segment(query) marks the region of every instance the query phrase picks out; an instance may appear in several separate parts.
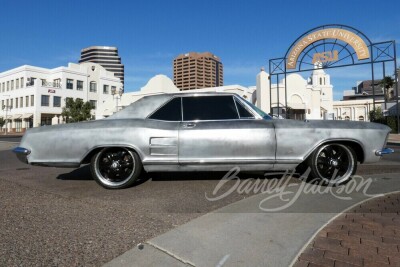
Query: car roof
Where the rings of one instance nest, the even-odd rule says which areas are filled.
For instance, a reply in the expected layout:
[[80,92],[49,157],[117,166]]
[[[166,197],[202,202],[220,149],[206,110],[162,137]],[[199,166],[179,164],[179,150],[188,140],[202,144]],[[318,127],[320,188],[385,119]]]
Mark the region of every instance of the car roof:
[[168,101],[172,98],[177,97],[200,96],[211,96],[232,95],[236,95],[235,93],[217,92],[184,92],[180,93],[171,93],[152,95],[146,96],[134,102],[122,110],[114,114],[106,119],[144,119],[159,107]]

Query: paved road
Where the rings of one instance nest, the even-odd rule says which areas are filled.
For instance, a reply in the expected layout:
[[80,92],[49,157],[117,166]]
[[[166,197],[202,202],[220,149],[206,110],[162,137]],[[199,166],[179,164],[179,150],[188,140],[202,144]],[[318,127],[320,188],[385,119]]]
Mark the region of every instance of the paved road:
[[[206,200],[205,193],[210,194],[224,174],[220,173],[213,174],[207,173],[189,174],[150,175],[150,179],[135,187],[119,191],[106,190],[97,185],[91,178],[88,167],[69,169],[44,168],[25,165],[17,161],[15,157],[9,149],[16,144],[0,142],[0,214],[0,266],[25,265],[40,265],[97,266],[107,262],[138,244],[187,222],[199,216],[249,196],[250,195],[234,193],[220,201],[210,202]],[[359,167],[359,173],[399,172],[400,168],[398,161],[400,153],[396,152],[378,164]],[[255,173],[245,177],[257,177]],[[299,183],[294,178],[292,183]],[[227,188],[233,184],[226,184]]]

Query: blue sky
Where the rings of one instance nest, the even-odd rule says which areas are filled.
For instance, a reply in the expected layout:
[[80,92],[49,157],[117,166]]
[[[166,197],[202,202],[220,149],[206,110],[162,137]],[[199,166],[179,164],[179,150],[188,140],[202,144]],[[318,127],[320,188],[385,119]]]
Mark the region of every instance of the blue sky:
[[[194,51],[200,52],[209,51],[219,56],[224,64],[224,85],[237,84],[245,86],[255,85],[255,78],[261,67],[267,67],[269,59],[283,56],[291,43],[305,31],[321,25],[334,23],[348,25],[363,31],[373,42],[391,40],[400,43],[400,4],[399,0],[381,1],[313,1],[278,1],[254,0],[240,1],[236,0],[224,1],[220,0],[120,1],[74,1],[15,1],[2,1],[0,21],[2,38],[0,44],[1,51],[0,72],[15,67],[26,64],[49,68],[65,65],[69,62],[78,62],[81,48],[93,45],[102,45],[117,46],[125,67],[125,91],[137,91],[154,75],[164,74],[172,78],[172,59],[179,54]],[[332,71],[331,78],[335,92],[335,99],[339,99],[343,90],[355,85],[355,81],[370,78],[369,69],[362,68],[358,70],[348,68]],[[400,48],[397,43],[398,55]]]

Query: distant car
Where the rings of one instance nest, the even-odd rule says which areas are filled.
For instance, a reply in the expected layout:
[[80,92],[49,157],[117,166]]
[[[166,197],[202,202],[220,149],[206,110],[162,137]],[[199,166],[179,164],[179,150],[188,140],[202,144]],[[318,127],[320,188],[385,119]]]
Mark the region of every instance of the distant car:
[[361,122],[337,121],[316,121],[272,120],[270,116],[252,104],[235,94],[213,93],[179,93],[157,95],[144,97],[121,111],[105,119],[100,120],[28,129],[19,146],[13,150],[21,161],[34,165],[61,167],[78,167],[83,164],[90,163],[93,177],[103,187],[113,189],[129,187],[135,183],[143,170],[149,172],[202,171],[227,171],[236,166],[240,167],[242,171],[265,171],[294,169],[305,165],[311,167],[311,175],[330,183],[342,183],[348,181],[357,170],[357,162],[368,163],[379,161],[381,155],[394,151],[385,147],[390,128],[380,124]]

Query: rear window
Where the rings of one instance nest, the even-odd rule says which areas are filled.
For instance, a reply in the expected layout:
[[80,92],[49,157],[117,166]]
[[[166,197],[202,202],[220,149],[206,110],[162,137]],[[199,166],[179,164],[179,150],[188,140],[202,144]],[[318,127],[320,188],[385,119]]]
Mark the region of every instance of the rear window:
[[181,121],[182,119],[182,114],[181,109],[182,111],[181,104],[181,99],[180,97],[176,97],[171,100],[152,114],[149,118],[151,119],[167,121]]

